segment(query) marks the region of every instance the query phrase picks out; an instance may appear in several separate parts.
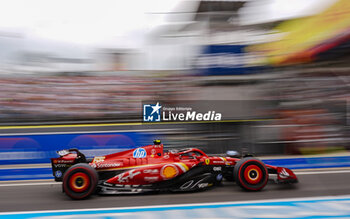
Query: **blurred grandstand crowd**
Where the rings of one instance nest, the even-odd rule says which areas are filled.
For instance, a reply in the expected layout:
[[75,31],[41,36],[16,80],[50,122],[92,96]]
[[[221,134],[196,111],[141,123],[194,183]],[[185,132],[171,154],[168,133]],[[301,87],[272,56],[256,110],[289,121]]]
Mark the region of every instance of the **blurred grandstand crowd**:
[[[275,74],[271,79],[256,80],[246,75],[244,80],[233,77],[220,81],[212,80],[212,76],[194,76],[174,74],[162,75],[155,75],[143,74],[133,75],[111,73],[99,75],[95,73],[74,75],[62,75],[48,76],[36,75],[34,79],[28,76],[2,76],[0,82],[0,113],[2,123],[43,122],[103,121],[141,121],[142,101],[163,100],[173,103],[177,101],[192,99],[213,100],[227,99],[227,104],[242,104],[231,100],[249,99],[270,102],[269,107],[262,111],[256,110],[262,107],[261,102],[257,101],[253,111],[257,115],[276,119],[257,122],[208,125],[200,125],[184,126],[182,131],[173,132],[164,136],[173,145],[183,145],[184,141],[193,145],[215,153],[230,149],[241,150],[242,145],[247,146],[245,150],[260,154],[286,153],[284,154],[314,153],[343,150],[348,147],[347,121],[347,100],[350,96],[348,75],[342,71],[326,71],[308,73],[306,69],[300,73],[286,74]],[[246,117],[248,110],[231,112],[238,119],[255,119],[259,117]]]
[[149,76],[99,76],[94,74],[83,76],[44,76],[36,75],[35,79],[27,76],[9,76],[0,78],[0,114],[2,122],[48,121],[69,120],[91,120],[114,119],[131,119],[141,115],[141,101],[157,99],[168,99],[177,98],[187,92],[179,77],[161,77],[153,78]]
[[295,76],[271,81],[264,86],[270,87],[269,99],[279,101],[278,110],[276,116],[277,119],[276,126],[280,128],[282,143],[287,144],[285,153],[300,153],[325,152],[328,150],[341,150],[347,147],[348,138],[347,129],[347,101],[350,97],[349,83],[347,73],[340,71],[338,72],[325,69],[321,72],[316,72],[306,73],[304,72]]

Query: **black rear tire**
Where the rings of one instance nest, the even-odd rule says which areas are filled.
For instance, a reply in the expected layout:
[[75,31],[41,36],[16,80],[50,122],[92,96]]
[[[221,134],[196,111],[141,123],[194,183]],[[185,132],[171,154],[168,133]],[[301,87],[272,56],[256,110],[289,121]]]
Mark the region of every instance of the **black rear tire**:
[[264,163],[258,159],[257,158],[247,157],[248,158],[244,158],[237,162],[234,168],[234,174],[233,174],[236,182],[239,186],[245,190],[250,191],[258,191],[262,189],[266,186],[268,179],[268,172],[266,167]]
[[85,163],[80,163],[74,165],[68,169],[65,173],[63,177],[63,190],[70,198],[79,200],[82,199],[88,198],[89,196],[95,192],[97,186],[98,180],[98,175],[95,169],[94,169],[89,165]]

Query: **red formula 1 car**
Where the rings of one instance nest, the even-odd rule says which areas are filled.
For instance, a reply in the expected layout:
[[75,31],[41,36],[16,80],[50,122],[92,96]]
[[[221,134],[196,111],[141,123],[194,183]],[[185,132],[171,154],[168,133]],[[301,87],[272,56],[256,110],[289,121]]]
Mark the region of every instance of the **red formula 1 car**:
[[268,165],[253,157],[237,158],[231,156],[223,157],[208,156],[201,150],[193,148],[182,150],[171,150],[168,152],[163,152],[163,145],[157,139],[154,144],[100,157],[95,157],[91,160],[87,160],[83,154],[76,149],[63,150],[58,152],[60,157],[51,159],[53,174],[56,181],[63,181],[63,191],[70,197],[74,199],[83,199],[88,197],[95,192],[102,194],[129,194],[146,192],[151,191],[194,191],[203,189],[220,184],[223,178],[233,181],[245,190],[256,191],[263,189],[267,182],[270,174],[276,174],[275,181],[278,183],[298,183],[296,175],[290,169]]

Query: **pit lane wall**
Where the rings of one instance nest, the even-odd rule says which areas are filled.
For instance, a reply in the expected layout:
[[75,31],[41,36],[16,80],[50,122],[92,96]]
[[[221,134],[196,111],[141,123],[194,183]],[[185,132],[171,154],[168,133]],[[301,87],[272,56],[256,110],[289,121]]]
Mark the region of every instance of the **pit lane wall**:
[[56,151],[71,148],[77,148],[88,157],[93,156],[99,156],[137,147],[141,145],[146,145],[152,143],[155,135],[151,133],[141,132],[114,132],[112,133],[91,133],[81,134],[77,133],[73,134],[46,134],[28,135],[0,136],[0,165],[23,164],[28,164],[49,163],[51,157],[57,157]]

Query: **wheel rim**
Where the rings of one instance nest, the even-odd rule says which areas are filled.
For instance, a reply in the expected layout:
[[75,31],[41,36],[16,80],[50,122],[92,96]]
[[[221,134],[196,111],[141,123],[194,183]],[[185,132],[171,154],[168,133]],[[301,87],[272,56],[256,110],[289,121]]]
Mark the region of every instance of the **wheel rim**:
[[261,180],[263,176],[263,174],[261,170],[261,168],[256,165],[249,165],[244,171],[244,178],[249,184],[253,184],[253,185],[257,184],[262,181]]
[[88,175],[85,173],[79,172],[72,175],[69,180],[69,186],[73,191],[78,192],[82,192],[88,189],[90,184],[90,179]]

